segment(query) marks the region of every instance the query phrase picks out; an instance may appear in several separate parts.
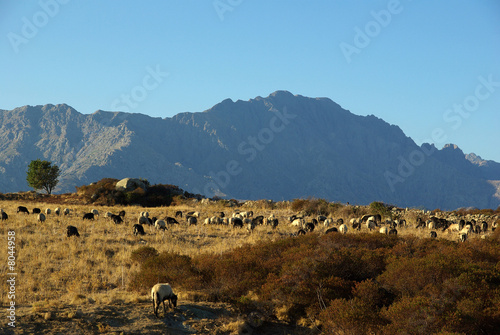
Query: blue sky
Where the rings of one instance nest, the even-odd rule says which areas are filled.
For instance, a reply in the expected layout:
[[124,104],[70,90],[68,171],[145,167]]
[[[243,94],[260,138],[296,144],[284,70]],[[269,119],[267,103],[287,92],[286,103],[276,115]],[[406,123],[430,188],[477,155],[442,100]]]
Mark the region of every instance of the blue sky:
[[417,143],[434,142],[439,149],[446,143],[456,143],[465,153],[474,152],[486,159],[500,160],[500,2],[496,0],[472,1],[412,1],[408,0],[372,1],[221,0],[199,1],[82,1],[43,0],[39,1],[0,1],[0,58],[1,64],[0,109],[12,109],[19,106],[66,103],[85,114],[99,110],[120,110],[167,118],[181,112],[200,112],[227,98],[246,100],[281,90],[312,97],[328,97],[356,115],[373,114],[399,127]]

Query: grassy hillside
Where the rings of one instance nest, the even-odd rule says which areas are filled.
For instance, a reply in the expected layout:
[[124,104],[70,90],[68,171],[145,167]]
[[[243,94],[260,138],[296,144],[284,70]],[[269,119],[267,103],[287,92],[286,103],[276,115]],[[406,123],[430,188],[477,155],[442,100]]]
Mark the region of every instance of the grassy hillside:
[[[143,327],[151,327],[151,333],[174,329],[178,333],[227,334],[248,331],[263,334],[279,331],[288,333],[381,334],[399,333],[403,329],[412,334],[451,333],[475,334],[492,333],[500,327],[500,232],[470,235],[467,243],[459,243],[457,233],[438,231],[438,240],[428,239],[429,229],[415,228],[416,217],[426,219],[432,214],[417,211],[393,210],[376,202],[370,207],[345,206],[314,199],[280,203],[261,201],[235,207],[228,201],[205,202],[176,198],[170,207],[114,206],[98,206],[94,204],[75,204],[75,198],[69,196],[43,200],[2,200],[0,206],[10,217],[0,225],[4,264],[1,268],[2,278],[7,278],[7,250],[9,232],[15,232],[16,303],[19,329],[31,330],[42,329],[45,333],[56,332],[76,320],[79,328],[67,328],[66,333],[119,331],[134,333]],[[338,233],[324,234],[327,228],[321,224],[304,236],[292,236],[299,229],[290,225],[287,217],[300,212],[309,215],[308,220],[319,214],[346,221],[377,210],[386,217],[405,218],[409,226],[398,229],[398,236],[388,236],[375,231],[349,229],[345,236]],[[236,210],[253,210],[254,216],[275,214],[280,223],[276,229],[264,225],[256,227],[252,232],[223,225],[202,225],[204,219],[223,212],[229,216]],[[196,226],[187,226],[185,218],[163,232],[145,225],[146,236],[133,236],[132,231],[140,212],[148,211],[151,217],[173,216],[178,211],[199,211],[201,215]],[[179,296],[179,306],[160,321],[153,316],[149,294],[150,288],[157,282],[170,282]],[[38,222],[35,215],[16,214],[17,205],[36,208],[68,207],[71,211],[68,216],[49,214],[45,223]],[[452,215],[488,220],[490,224],[499,219],[494,211],[476,213],[463,211]],[[1,285],[2,319],[6,321],[9,286],[4,279]],[[103,215],[106,211],[117,214],[121,209],[126,211],[124,223],[117,225]],[[97,208],[101,215],[94,221],[82,220],[82,215],[93,208]],[[67,225],[77,226],[81,237],[66,238]],[[209,311],[216,316],[204,318],[194,311]],[[4,323],[1,331],[10,330]],[[436,215],[451,215],[434,211]],[[131,315],[127,321],[122,314]]]

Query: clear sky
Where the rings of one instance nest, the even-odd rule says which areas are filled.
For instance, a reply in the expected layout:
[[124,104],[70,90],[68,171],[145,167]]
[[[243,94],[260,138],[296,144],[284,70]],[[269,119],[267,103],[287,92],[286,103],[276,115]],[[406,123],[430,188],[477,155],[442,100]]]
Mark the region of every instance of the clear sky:
[[167,118],[181,112],[200,112],[227,98],[247,100],[281,90],[311,97],[327,97],[359,116],[373,114],[399,127],[417,143],[434,142],[439,149],[446,143],[455,143],[466,153],[473,152],[485,159],[500,160],[500,0],[394,1],[332,1],[263,0],[75,1],[61,0],[15,1],[0,1],[0,109],[11,109],[21,106],[66,103],[85,115],[98,110],[119,110]]

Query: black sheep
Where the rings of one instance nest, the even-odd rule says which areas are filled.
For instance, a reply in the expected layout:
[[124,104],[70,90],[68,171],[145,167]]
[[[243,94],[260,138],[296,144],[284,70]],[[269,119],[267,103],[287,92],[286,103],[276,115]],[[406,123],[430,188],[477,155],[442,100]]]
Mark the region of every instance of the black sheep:
[[67,236],[68,238],[72,236],[75,236],[80,237],[80,233],[79,235],[77,228],[73,226],[67,226]]
[[145,235],[144,229],[142,225],[138,224],[135,224],[133,227],[133,234],[137,236],[138,235]]

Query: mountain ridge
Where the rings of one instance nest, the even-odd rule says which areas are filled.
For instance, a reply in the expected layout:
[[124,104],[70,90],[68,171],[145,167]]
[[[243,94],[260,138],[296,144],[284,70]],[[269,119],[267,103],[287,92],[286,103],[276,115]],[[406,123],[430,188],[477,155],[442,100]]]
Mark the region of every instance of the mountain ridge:
[[168,118],[155,118],[142,114],[98,110],[91,114],[82,114],[65,104],[28,106],[0,112],[0,192],[28,190],[24,173],[30,160],[39,158],[50,160],[61,167],[61,177],[57,192],[71,192],[75,187],[107,177],[120,178],[131,177],[144,178],[153,183],[175,184],[189,192],[243,199],[262,199],[285,200],[304,197],[317,197],[337,201],[361,204],[379,201],[405,206],[451,209],[461,207],[496,208],[500,203],[494,181],[500,180],[500,164],[495,162],[479,163],[477,156],[467,156],[455,145],[446,146],[439,150],[430,146],[419,146],[396,125],[392,125],[373,115],[361,116],[353,114],[328,98],[311,98],[277,90],[266,97],[257,97],[247,101],[226,99],[203,112],[178,114]]

